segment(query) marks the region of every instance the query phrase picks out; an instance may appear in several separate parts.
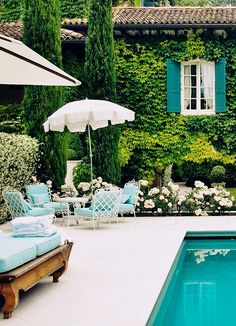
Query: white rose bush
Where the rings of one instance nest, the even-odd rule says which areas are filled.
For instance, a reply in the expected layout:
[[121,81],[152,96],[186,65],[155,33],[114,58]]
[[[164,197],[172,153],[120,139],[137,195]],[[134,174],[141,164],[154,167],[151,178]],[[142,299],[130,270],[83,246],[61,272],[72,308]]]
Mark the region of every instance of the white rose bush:
[[79,196],[87,198],[88,200],[92,199],[92,194],[98,189],[105,189],[110,188],[115,186],[111,184],[104,181],[103,180],[101,177],[97,177],[89,182],[80,182],[77,188],[78,190],[78,194]]
[[147,184],[142,181],[142,185],[140,182],[141,190],[138,199],[137,208],[138,212],[148,214],[164,216],[171,214],[178,215],[194,215],[198,216],[217,215],[223,215],[235,209],[235,198],[231,196],[229,192],[221,186],[213,187],[207,187],[202,181],[196,181],[193,188],[186,194],[180,193],[179,186],[171,182],[160,188],[154,187],[149,189]]

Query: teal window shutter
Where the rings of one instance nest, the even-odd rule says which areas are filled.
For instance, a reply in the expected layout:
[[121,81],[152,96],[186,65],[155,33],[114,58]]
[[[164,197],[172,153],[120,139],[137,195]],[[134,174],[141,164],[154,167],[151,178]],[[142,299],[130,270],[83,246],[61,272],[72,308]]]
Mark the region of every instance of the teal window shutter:
[[167,111],[169,112],[173,112],[180,113],[181,111],[181,91],[180,70],[180,63],[177,62],[172,60],[167,60]]
[[216,113],[225,112],[226,112],[226,60],[224,59],[219,60],[221,61],[216,62],[215,67],[215,101]]

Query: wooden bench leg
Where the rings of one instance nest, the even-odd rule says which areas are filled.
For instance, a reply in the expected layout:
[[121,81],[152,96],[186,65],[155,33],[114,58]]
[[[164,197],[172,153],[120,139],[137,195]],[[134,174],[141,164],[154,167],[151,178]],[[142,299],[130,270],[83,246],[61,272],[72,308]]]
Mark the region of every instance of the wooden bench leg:
[[0,284],[0,292],[4,298],[5,299],[5,303],[3,307],[2,306],[3,317],[4,319],[8,319],[11,318],[13,310],[14,310],[17,305],[19,301],[19,290],[14,288],[11,283],[3,283],[5,284]]

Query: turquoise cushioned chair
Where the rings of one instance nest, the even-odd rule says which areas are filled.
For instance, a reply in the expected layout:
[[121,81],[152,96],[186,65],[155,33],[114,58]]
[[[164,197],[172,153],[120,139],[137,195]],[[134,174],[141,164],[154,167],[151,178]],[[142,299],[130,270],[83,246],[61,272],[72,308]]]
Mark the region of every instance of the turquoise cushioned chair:
[[135,218],[136,216],[135,212],[137,200],[140,191],[140,187],[139,183],[134,181],[127,182],[124,186],[122,193],[121,201],[119,209],[119,214],[123,217],[124,214],[133,214]]
[[16,190],[9,187],[5,187],[2,193],[6,204],[7,205],[12,218],[13,218],[30,215],[31,216],[33,216],[54,215],[54,209],[42,207],[32,207],[28,202],[24,200],[22,193]]
[[36,184],[28,185],[26,187],[26,193],[32,205],[38,207],[42,207],[50,209],[54,209],[55,213],[61,213],[64,218],[65,213],[68,217],[70,214],[69,207],[69,203],[58,202],[54,202],[51,200],[51,196],[47,185],[42,183],[38,183],[40,184]]
[[74,212],[76,218],[83,219],[88,219],[92,220],[93,224],[93,228],[95,229],[95,221],[97,221],[97,227],[101,219],[106,219],[110,222],[111,218],[116,218],[118,224],[118,213],[120,204],[121,196],[121,191],[118,187],[117,189],[100,189],[96,190],[91,206],[88,208],[75,207]]

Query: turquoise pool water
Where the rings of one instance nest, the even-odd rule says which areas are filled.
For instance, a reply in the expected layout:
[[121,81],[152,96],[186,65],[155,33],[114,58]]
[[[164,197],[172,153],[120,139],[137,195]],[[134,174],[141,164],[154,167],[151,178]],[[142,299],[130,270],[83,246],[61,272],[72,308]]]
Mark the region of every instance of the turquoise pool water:
[[170,273],[168,279],[147,323],[148,326],[152,325],[159,326],[221,326],[236,325],[236,239],[228,240],[223,239],[217,240],[208,239],[210,240],[185,240],[179,253],[174,267]]

